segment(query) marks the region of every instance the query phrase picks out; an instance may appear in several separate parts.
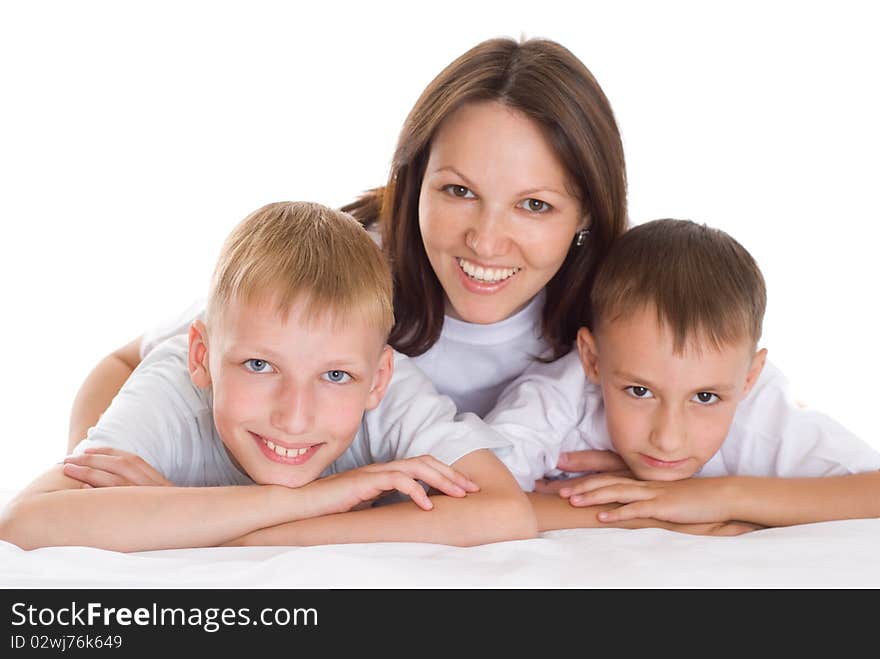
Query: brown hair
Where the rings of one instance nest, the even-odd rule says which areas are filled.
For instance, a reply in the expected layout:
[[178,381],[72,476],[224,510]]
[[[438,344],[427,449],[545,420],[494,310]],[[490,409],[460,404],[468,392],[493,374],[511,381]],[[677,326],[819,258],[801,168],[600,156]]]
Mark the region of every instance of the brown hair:
[[612,246],[593,282],[591,300],[595,324],[611,321],[647,307],[655,309],[660,323],[673,331],[675,352],[682,352],[690,339],[700,335],[717,348],[748,337],[755,345],[760,338],[766,302],[765,282],[756,262],[743,246],[725,232],[687,220],[663,219],[645,223],[630,229]]
[[286,313],[295,302],[305,300],[305,317],[312,318],[329,311],[341,323],[353,313],[359,313],[369,324],[387,335],[393,325],[392,284],[387,264],[379,249],[361,225],[349,215],[315,203],[303,202],[276,202],[259,208],[239,223],[225,241],[212,278],[207,307],[208,321],[217,317],[233,298],[247,303],[272,302],[279,313]]
[[465,103],[494,100],[520,112],[538,124],[575,185],[585,213],[590,217],[590,236],[584,247],[572,246],[559,270],[547,284],[542,327],[543,336],[552,348],[554,359],[568,352],[580,326],[591,324],[589,304],[579,292],[590,285],[597,266],[609,247],[626,227],[626,181],[622,143],[609,102],[590,72],[570,51],[555,42],[536,38],[519,43],[506,37],[482,42],[453,61],[425,89],[405,121],[392,162],[388,185],[370,191],[357,201],[344,207],[366,226],[379,222],[384,250],[389,258],[395,285],[394,301],[396,320],[389,342],[398,350],[411,356],[426,352],[439,338],[444,318],[444,292],[425,254],[418,218],[419,195],[433,136],[443,120]]

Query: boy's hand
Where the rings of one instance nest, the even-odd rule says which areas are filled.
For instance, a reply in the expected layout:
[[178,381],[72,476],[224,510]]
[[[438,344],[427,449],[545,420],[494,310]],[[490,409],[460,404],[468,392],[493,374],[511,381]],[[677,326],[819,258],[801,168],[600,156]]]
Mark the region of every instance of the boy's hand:
[[559,495],[568,499],[572,505],[580,507],[612,503],[624,504],[615,509],[599,513],[598,519],[603,522],[615,522],[639,518],[649,518],[682,524],[724,522],[731,520],[729,504],[733,495],[725,488],[726,478],[691,478],[678,481],[642,481],[620,475],[598,474],[584,477],[574,484],[560,489]]
[[332,492],[327,501],[328,508],[323,514],[346,512],[371,501],[388,491],[397,491],[408,496],[422,509],[431,510],[434,506],[419,480],[440,492],[455,497],[463,497],[469,492],[479,491],[479,486],[462,474],[429,455],[385,463],[376,463],[317,480],[306,486],[313,490]]
[[[584,450],[561,453],[557,465],[558,469],[569,472],[621,472],[627,469],[627,465],[618,454],[612,451],[598,450]],[[580,481],[582,477],[574,479],[551,480],[539,480],[535,482],[535,491],[543,493],[557,493],[563,488],[568,487]]]
[[76,456],[69,456],[64,459],[63,474],[82,483],[84,487],[141,486],[173,486],[171,482],[166,479],[148,463],[137,455],[107,447],[85,449],[83,454]]

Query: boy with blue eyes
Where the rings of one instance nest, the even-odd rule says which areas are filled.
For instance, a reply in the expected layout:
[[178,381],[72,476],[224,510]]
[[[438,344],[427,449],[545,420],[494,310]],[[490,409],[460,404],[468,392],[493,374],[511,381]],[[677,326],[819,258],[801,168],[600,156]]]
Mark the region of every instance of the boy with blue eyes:
[[[505,461],[524,489],[530,492],[541,479],[549,478],[558,494],[530,494],[541,530],[575,526],[630,525],[649,520],[683,524],[737,521],[759,526],[778,526],[838,519],[880,517],[880,454],[831,419],[793,404],[781,374],[766,361],[766,349],[757,350],[766,299],[764,280],[756,263],[740,244],[723,232],[688,221],[660,220],[633,227],[615,244],[601,266],[591,292],[593,331],[584,326],[578,333],[577,351],[549,364],[537,363],[506,389],[486,421],[516,447]],[[611,451],[620,457],[622,471],[588,475],[562,473],[556,468],[562,453],[582,450]]]
[[[385,344],[393,321],[391,276],[380,250],[352,217],[313,203],[276,203],[257,210],[236,227],[224,245],[212,280],[205,317],[192,323],[188,337],[171,338],[149,353],[74,454],[26,488],[0,515],[0,538],[26,548],[57,545],[84,545],[123,551],[236,544],[305,544],[374,541],[425,541],[466,545],[535,536],[536,526],[528,500],[494,452],[508,445],[474,415],[457,415],[451,399],[440,395],[412,363]],[[379,495],[398,492],[412,500],[368,508]],[[429,497],[426,486],[448,496]]]

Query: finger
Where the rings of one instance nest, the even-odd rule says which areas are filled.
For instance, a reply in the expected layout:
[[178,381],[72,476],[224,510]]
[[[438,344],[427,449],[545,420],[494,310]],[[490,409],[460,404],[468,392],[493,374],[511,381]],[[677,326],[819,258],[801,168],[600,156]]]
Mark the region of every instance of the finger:
[[67,463],[63,465],[63,472],[65,476],[88,484],[94,487],[112,487],[126,485],[117,475],[89,467],[71,463]]
[[479,486],[465,475],[439,460],[433,456],[427,455],[416,457],[415,461],[427,465],[443,475],[448,479],[455,483],[464,490],[474,492],[479,491]]
[[621,506],[612,510],[602,511],[597,514],[597,518],[602,522],[618,522],[641,518],[654,518],[654,513],[651,501],[639,501]]
[[447,474],[458,475],[456,472],[441,462],[427,456],[421,456],[417,458],[392,462],[384,465],[375,465],[379,471],[399,471],[407,474],[412,478],[421,480],[430,486],[450,496],[461,497],[467,494],[465,488],[450,478]]
[[571,504],[578,507],[616,503],[626,504],[653,499],[655,493],[645,488],[624,484],[615,484],[582,494],[578,494],[569,498]]
[[431,510],[433,507],[433,503],[421,485],[406,474],[401,472],[387,472],[383,475],[390,479],[389,487],[385,489],[394,489],[410,497],[416,505],[425,510]]
[[428,485],[445,494],[456,497],[462,497],[466,496],[467,492],[464,487],[451,479],[444,473],[435,468],[430,463],[422,462],[417,462],[409,465],[411,471],[403,471],[413,477],[419,479]]
[[583,494],[613,485],[632,483],[632,479],[610,474],[598,474],[569,480],[566,485],[561,488],[560,493],[562,497],[569,498],[576,495]]
[[117,456],[100,453],[102,454],[82,454],[78,456],[68,457],[64,460],[65,464],[75,464],[81,466],[88,467],[118,476],[126,482],[121,484],[144,484],[143,477],[140,470],[129,460]]
[[626,463],[614,451],[584,450],[561,453],[556,467],[565,471],[591,471],[604,472],[621,470],[627,468]]
[[740,535],[764,528],[764,527],[758,525],[745,522],[728,522],[723,524],[715,531],[714,535],[723,536],[735,536]]

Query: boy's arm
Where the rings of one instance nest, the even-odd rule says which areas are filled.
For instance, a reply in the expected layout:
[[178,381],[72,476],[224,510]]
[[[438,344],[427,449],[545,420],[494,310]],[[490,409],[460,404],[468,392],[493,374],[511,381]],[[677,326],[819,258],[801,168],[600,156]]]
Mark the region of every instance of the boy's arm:
[[537,533],[535,518],[528,500],[510,473],[491,451],[483,449],[466,454],[451,466],[480,485],[480,491],[463,498],[432,496],[434,507],[429,513],[407,502],[293,522],[255,532],[227,543],[231,545],[305,545],[374,542],[427,542],[466,546],[502,541],[535,537]]
[[553,494],[544,494],[535,492],[527,495],[534,509],[540,532],[562,529],[614,527],[630,529],[649,528],[660,528],[672,531],[701,535],[732,536],[759,529],[758,525],[739,522],[715,522],[699,524],[682,524],[647,518],[635,518],[612,522],[599,521],[599,513],[607,513],[617,508],[617,504],[598,505],[586,507],[573,507],[568,501]]
[[181,487],[152,487],[146,486],[95,488],[83,488],[80,482],[67,477],[62,472],[62,465],[57,465],[36,480],[7,505],[0,515],[0,539],[27,549],[48,546],[68,545],[89,546],[118,551],[135,551],[174,548],[213,546],[261,527],[324,512],[317,497],[310,496],[304,488],[294,490],[277,486]]
[[82,545],[120,551],[132,551],[187,547],[215,546],[255,530],[293,520],[347,511],[388,491],[395,490],[408,495],[422,507],[430,509],[432,505],[418,479],[454,496],[465,496],[467,490],[475,489],[464,477],[429,456],[394,463],[371,465],[314,481],[300,488],[266,485],[211,487],[175,487],[133,486],[92,488],[65,476],[58,465],[31,484],[0,513],[0,538],[26,549],[45,546]]
[[[801,478],[734,476],[711,478],[698,478],[669,482],[651,482],[604,476],[585,479],[586,486],[576,487],[583,494],[575,494],[572,503],[578,506],[594,506],[615,502],[625,504],[603,513],[600,519],[604,523],[615,523],[636,518],[651,517],[676,523],[692,523],[739,520],[767,526],[784,526],[843,519],[880,517],[880,471],[840,476]],[[588,490],[591,481],[596,486]]]

